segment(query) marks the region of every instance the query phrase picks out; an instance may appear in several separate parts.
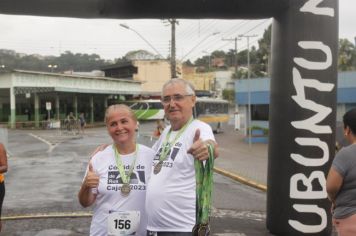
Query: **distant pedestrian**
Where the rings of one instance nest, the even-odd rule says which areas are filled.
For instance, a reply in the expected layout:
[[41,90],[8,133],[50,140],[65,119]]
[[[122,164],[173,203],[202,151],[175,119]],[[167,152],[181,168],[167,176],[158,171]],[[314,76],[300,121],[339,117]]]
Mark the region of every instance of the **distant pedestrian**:
[[74,112],[70,112],[67,116],[65,122],[66,127],[68,131],[72,131],[73,127],[74,129],[76,118],[73,113]]
[[356,108],[355,108],[345,113],[343,117],[344,131],[344,135],[346,139],[351,145],[344,147],[338,151],[333,161],[332,166],[329,172],[326,185],[328,196],[332,204],[333,223],[337,231],[339,236],[356,236]]
[[84,113],[80,113],[79,117],[80,127],[81,132],[84,134],[84,130],[86,123]]
[[158,137],[161,135],[165,127],[164,121],[162,120],[157,120],[156,122],[156,126],[153,136]]
[[7,160],[7,156],[5,148],[3,144],[1,142],[0,145],[0,233],[2,228],[1,216],[2,210],[2,206],[5,195],[5,186],[4,179],[5,181],[4,173],[6,173],[8,168]]

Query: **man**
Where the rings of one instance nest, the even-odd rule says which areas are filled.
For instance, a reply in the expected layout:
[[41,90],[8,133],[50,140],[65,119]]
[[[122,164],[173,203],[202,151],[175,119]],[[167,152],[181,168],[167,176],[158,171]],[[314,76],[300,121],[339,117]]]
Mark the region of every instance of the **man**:
[[156,153],[154,160],[153,172],[147,187],[146,206],[148,217],[148,235],[167,236],[188,236],[192,235],[192,230],[195,224],[196,210],[196,184],[194,164],[194,158],[202,160],[207,157],[208,150],[207,145],[202,145],[202,142],[215,144],[214,137],[211,127],[207,124],[198,120],[193,119],[193,110],[196,100],[194,89],[192,85],[187,81],[182,79],[172,79],[163,86],[162,93],[162,102],[166,116],[170,122],[170,126],[166,127],[159,139],[153,147]]

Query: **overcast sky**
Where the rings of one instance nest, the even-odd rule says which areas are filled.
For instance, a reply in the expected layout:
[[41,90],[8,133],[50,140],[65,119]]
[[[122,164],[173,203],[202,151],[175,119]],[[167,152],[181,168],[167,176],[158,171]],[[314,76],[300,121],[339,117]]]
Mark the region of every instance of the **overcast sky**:
[[[112,59],[122,57],[128,52],[133,50],[144,49],[156,53],[137,33],[119,26],[119,24],[126,24],[137,32],[155,48],[164,57],[169,56],[170,26],[161,20],[103,20],[83,19],[4,15],[0,15],[0,49],[11,49],[21,53],[31,54],[52,55],[58,56],[68,50],[74,53],[95,53],[106,59]],[[179,20],[176,33],[177,59],[189,59],[193,61],[197,58],[216,50],[227,50],[235,48],[233,38],[241,34],[258,35],[249,42],[253,45],[261,37],[266,27],[271,23],[271,19],[258,20]],[[339,38],[348,38],[353,44],[356,34],[356,0],[340,0]],[[246,39],[238,41],[238,50],[243,50],[247,48]]]

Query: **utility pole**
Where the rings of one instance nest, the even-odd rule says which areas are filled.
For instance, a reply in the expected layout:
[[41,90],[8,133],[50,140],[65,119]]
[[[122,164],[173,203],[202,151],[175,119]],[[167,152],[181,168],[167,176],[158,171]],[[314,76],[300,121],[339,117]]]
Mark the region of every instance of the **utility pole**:
[[171,55],[170,59],[171,69],[171,78],[175,78],[177,77],[176,70],[176,45],[175,34],[176,24],[178,24],[178,21],[175,19],[168,19],[168,21],[171,25]]
[[238,65],[237,60],[237,41],[242,39],[236,37],[234,38],[227,38],[229,39],[222,38],[223,41],[234,41],[235,47],[234,54],[235,52],[235,59],[234,63],[235,69],[235,75],[237,78],[237,69]]
[[249,43],[249,39],[252,37],[257,37],[257,35],[239,35],[239,37],[243,37],[247,39],[247,60],[248,66],[247,64],[248,70],[248,131],[249,129],[248,136],[249,146],[251,149],[251,100],[250,83],[250,54]]

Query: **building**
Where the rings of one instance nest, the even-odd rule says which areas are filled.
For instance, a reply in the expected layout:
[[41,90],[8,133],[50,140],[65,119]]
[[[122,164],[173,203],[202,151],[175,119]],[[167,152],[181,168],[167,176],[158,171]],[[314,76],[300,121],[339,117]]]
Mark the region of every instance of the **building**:
[[39,127],[42,121],[50,119],[62,120],[72,111],[77,118],[79,112],[84,112],[88,123],[103,121],[106,107],[112,103],[116,102],[120,97],[127,98],[140,95],[142,91],[141,82],[130,79],[121,79],[109,77],[99,77],[68,74],[63,74],[17,70],[0,70],[0,122],[7,124],[12,128],[19,126],[32,125]]
[[[141,96],[155,97],[160,96],[162,87],[164,83],[168,81],[171,77],[170,62],[166,60],[149,60],[134,60],[129,62],[116,64],[112,65],[102,68],[105,73],[105,77],[110,77],[124,79],[128,79],[136,81],[141,82]],[[180,67],[179,63],[176,67]]]
[[[250,91],[251,116],[252,126],[259,126],[267,128],[268,126],[269,111],[270,91],[270,78],[256,78],[258,79],[242,80],[235,80],[235,102],[238,108],[238,112],[242,115],[243,119],[247,117],[248,97]],[[337,122],[342,121],[342,117],[345,112],[351,108],[356,107],[356,71],[352,71],[348,72],[338,72],[337,99]]]

